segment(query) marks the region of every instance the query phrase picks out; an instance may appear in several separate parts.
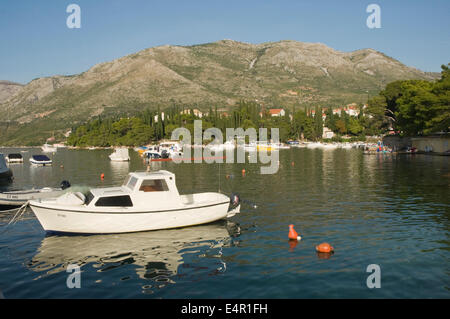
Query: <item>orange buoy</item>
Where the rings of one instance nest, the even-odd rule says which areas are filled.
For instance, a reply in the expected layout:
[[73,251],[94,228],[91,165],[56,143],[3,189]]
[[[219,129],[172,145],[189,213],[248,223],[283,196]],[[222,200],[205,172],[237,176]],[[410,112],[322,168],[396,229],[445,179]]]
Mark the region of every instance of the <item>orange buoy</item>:
[[331,253],[335,250],[334,249],[330,244],[326,243],[321,243],[320,245],[316,246],[316,250],[317,252],[326,253]]
[[296,164],[293,162],[291,162],[291,166],[294,166]]
[[244,176],[246,172],[246,170],[244,169],[242,169],[242,175]]
[[295,241],[301,240],[301,235],[300,237],[296,231],[295,232],[294,226],[295,225],[291,224],[289,226],[289,232],[288,236],[289,240],[297,240]]
[[103,172],[100,177],[102,180],[103,180],[105,176]]

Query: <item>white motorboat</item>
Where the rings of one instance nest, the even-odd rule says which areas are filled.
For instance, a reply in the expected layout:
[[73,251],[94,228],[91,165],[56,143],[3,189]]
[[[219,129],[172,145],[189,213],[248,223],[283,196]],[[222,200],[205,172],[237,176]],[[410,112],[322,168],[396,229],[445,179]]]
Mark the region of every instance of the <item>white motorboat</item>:
[[290,149],[290,146],[283,143],[272,143],[270,144],[272,148],[273,149]]
[[115,150],[109,157],[111,161],[128,161],[130,160],[128,148],[116,148]]
[[170,158],[178,157],[182,157],[183,155],[183,150],[182,152],[183,147],[182,146],[179,142],[175,141],[168,141],[160,143],[159,148],[160,146],[160,151],[162,154],[165,150],[168,153]]
[[343,143],[339,144],[339,147],[345,149],[350,149],[352,148],[352,144],[351,144],[347,142],[345,143]]
[[218,152],[223,151],[230,150],[234,150],[236,146],[235,146],[234,142],[230,140],[231,141],[226,141],[225,143],[221,144],[208,144],[206,147],[212,151]]
[[153,172],[138,172],[130,173],[122,187],[100,188],[94,188],[85,194],[78,192],[65,194],[55,199],[33,200],[28,203],[44,229],[52,232],[97,234],[102,233],[122,233],[177,228],[208,223],[233,216],[240,211],[240,199],[236,194],[230,198],[224,194],[210,192],[185,195],[180,195],[177,189],[174,174],[164,170]]
[[44,166],[53,164],[52,163],[52,160],[48,157],[45,155],[34,155],[30,158],[29,162],[36,165],[40,165]]
[[7,180],[7,181],[11,180],[13,175],[11,169],[7,166],[6,161],[4,156],[5,155],[0,153],[0,180]]
[[57,147],[54,146],[49,144],[44,144],[41,148],[43,152],[48,153],[53,153],[57,151]]
[[9,164],[14,163],[23,163],[23,156],[19,153],[11,153],[10,155],[9,153],[7,157],[6,155],[6,160]]
[[323,149],[326,150],[332,150],[337,148],[338,146],[337,144],[329,143],[324,143],[322,146]]
[[51,198],[61,196],[66,189],[70,187],[70,183],[67,181],[62,181],[60,188],[53,188],[47,187],[39,189],[19,190],[14,190],[10,191],[0,192],[0,206],[17,207],[24,205],[27,202],[31,200],[38,199]]
[[257,146],[256,142],[251,142],[248,144],[244,144],[243,147],[245,151],[250,152],[256,152],[257,150]]
[[161,147],[157,145],[151,145],[153,146],[149,146],[142,154],[143,157],[149,159],[154,159],[169,158],[170,155],[166,149],[161,149]]
[[313,149],[318,148],[322,148],[323,146],[323,144],[319,142],[309,142],[311,143],[307,143],[306,146],[308,148]]

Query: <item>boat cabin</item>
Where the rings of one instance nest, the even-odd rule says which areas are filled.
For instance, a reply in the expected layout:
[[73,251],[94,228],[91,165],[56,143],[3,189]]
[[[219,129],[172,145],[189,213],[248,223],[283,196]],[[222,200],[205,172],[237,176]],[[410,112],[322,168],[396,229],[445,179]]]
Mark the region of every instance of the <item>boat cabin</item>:
[[23,163],[23,156],[21,154],[17,153],[11,153],[6,157],[6,161],[9,163]]
[[137,172],[129,173],[123,185],[118,187],[91,189],[87,194],[84,200],[84,205],[92,207],[146,207],[151,210],[155,209],[181,206],[181,199],[175,183],[175,175],[164,170],[153,172]]
[[30,158],[30,162],[33,164],[42,165],[47,165],[52,164],[52,160],[48,157],[45,155],[34,155]]

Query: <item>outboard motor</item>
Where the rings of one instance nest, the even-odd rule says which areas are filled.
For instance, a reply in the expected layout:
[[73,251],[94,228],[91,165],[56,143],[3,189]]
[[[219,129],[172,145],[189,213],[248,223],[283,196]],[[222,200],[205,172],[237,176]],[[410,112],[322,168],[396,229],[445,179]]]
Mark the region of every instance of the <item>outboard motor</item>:
[[232,193],[230,197],[230,210],[232,210],[239,206],[239,205],[241,201],[240,196],[236,193]]
[[63,180],[60,185],[61,189],[64,190],[70,187],[71,187],[71,185],[69,181],[65,180]]
[[169,152],[168,154],[167,150],[163,150],[161,153],[161,157],[164,159],[170,158],[169,157]]

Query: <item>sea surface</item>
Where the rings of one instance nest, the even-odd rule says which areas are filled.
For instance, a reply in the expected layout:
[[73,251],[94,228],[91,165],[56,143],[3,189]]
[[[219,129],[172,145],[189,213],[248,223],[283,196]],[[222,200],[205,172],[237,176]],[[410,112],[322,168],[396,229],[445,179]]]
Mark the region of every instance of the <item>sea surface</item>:
[[[175,173],[177,185],[181,194],[210,191],[237,192],[245,202],[239,214],[227,220],[205,225],[179,229],[113,235],[67,236],[46,234],[30,209],[15,223],[9,224],[15,212],[0,212],[0,290],[5,298],[450,298],[450,182],[449,157],[425,155],[363,155],[359,149],[292,149],[279,151],[279,172],[267,175],[260,174],[260,167],[269,164],[185,164],[166,162],[151,163],[151,169],[165,169]],[[129,171],[146,170],[147,164],[131,149],[131,163],[112,163],[108,157],[112,150],[76,150],[60,149],[51,156],[55,164],[49,167],[31,167],[28,160],[31,155],[40,153],[40,149],[0,149],[4,154],[22,151],[26,163],[11,165],[15,179],[13,183],[0,186],[2,190],[52,186],[57,187],[62,180],[68,180],[76,190],[121,184]],[[67,270],[70,264],[80,266],[80,288],[69,288],[67,284],[73,273]],[[368,265],[379,265],[380,288],[368,288],[368,277],[374,274]],[[329,242],[335,249],[334,254],[318,254],[314,247],[323,242]],[[288,242],[288,232],[290,223],[303,238],[298,242]]]

